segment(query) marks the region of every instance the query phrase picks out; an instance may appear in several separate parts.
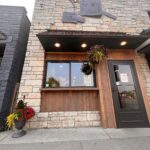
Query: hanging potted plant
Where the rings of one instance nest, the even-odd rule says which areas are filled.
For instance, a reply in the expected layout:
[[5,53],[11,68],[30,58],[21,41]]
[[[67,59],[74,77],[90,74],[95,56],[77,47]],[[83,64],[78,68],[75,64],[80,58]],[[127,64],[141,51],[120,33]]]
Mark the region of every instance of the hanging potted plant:
[[89,62],[93,64],[98,64],[99,63],[107,56],[107,52],[106,48],[102,45],[94,45],[96,46],[92,46],[88,52],[87,51]]
[[16,129],[17,129],[15,133],[12,136],[13,138],[17,138],[22,136],[26,134],[26,131],[23,130],[23,128],[25,125],[27,120],[28,120],[34,116],[35,115],[35,111],[24,102],[24,97],[23,100],[19,100],[16,106],[15,111],[8,116],[7,115],[7,119],[6,123],[9,129],[13,127],[14,125]]
[[81,70],[84,74],[89,75],[91,74],[94,68],[94,65],[99,63],[107,56],[107,52],[106,48],[102,45],[94,45],[96,46],[92,46],[88,52],[87,50],[88,62],[84,63],[83,64]]
[[84,63],[82,65],[81,71],[86,75],[90,75],[92,73],[93,69],[92,65],[88,62]]

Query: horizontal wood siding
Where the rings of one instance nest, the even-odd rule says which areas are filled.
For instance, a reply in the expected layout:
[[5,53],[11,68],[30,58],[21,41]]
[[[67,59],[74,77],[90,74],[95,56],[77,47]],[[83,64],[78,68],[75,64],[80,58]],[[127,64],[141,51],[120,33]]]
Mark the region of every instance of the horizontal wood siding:
[[68,111],[95,111],[99,110],[98,96],[98,92],[97,90],[89,91],[85,90],[80,91],[72,90],[64,90],[59,91],[46,91],[42,92],[41,110],[41,112],[51,112]]

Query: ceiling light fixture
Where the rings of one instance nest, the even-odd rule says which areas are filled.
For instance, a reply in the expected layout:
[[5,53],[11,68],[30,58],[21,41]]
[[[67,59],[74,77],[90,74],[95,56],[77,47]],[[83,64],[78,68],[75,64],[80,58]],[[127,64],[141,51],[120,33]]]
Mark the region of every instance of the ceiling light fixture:
[[59,43],[55,43],[54,46],[58,48],[62,45]]
[[123,41],[119,44],[122,46],[125,46],[127,43],[127,41]]
[[82,48],[86,48],[88,46],[86,45],[88,44],[85,43],[81,44],[81,46]]

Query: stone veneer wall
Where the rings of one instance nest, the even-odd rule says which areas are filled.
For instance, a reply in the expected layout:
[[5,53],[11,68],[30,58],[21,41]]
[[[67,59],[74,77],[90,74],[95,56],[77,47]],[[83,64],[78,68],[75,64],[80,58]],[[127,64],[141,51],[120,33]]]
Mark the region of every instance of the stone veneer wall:
[[[61,22],[62,16],[62,11],[72,6],[69,0],[62,0],[64,1],[56,0],[36,0],[32,24],[29,38],[28,45],[25,62],[20,87],[19,94],[19,98],[26,94],[26,100],[29,105],[33,106],[37,113],[38,114],[34,117],[35,121],[30,123],[30,127],[43,127],[40,122],[40,118],[45,118],[43,117],[37,117],[41,115],[40,111],[41,95],[40,89],[42,86],[43,75],[44,69],[44,51],[36,35],[40,32],[46,31],[46,29],[57,30],[61,29],[62,30],[71,30],[92,31],[96,31],[117,32],[124,32],[137,35],[144,29],[149,28],[150,20],[146,10],[149,10],[150,2],[149,0],[139,0],[141,1],[133,0],[120,0],[122,1],[114,0],[102,0],[103,9],[111,13],[116,16],[117,16],[117,20],[113,20],[104,16],[100,18],[94,18],[86,17],[86,22],[83,24],[71,24],[69,23],[65,24]],[[46,121],[44,126],[49,127],[53,127],[57,126],[57,124],[51,121]],[[59,113],[47,113],[43,115],[48,116],[54,115],[59,121]],[[79,4],[76,4],[76,6],[79,11]],[[63,121],[59,126],[63,127]],[[77,122],[73,121],[76,127]],[[146,85],[148,79],[145,79]],[[83,116],[79,113],[76,113],[80,116]],[[72,120],[76,120],[76,116]],[[44,117],[47,119],[49,120],[49,117]],[[86,120],[86,118],[83,122],[83,125]],[[64,114],[66,113],[61,113]]]
[[145,87],[149,101],[150,104],[150,69],[148,65],[148,63],[146,59],[144,54],[138,54],[136,55],[139,65],[140,63],[140,68],[142,72],[143,76],[143,79],[145,83]]
[[70,112],[53,112],[39,113],[32,119],[30,121],[27,125],[26,127],[29,128],[52,128],[69,127],[91,127],[100,126],[100,118],[99,111],[74,111]]

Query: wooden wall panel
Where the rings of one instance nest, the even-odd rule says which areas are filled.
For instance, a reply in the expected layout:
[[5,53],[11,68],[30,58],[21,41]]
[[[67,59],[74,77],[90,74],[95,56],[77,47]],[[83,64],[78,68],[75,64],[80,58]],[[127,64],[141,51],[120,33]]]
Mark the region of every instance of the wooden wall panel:
[[41,112],[50,112],[67,111],[95,111],[99,110],[98,95],[97,91],[74,91],[70,90],[66,91],[67,90],[63,91],[46,91],[42,92],[41,110]]
[[115,117],[113,101],[111,87],[107,61],[110,60],[133,60],[135,64],[135,66],[137,73],[139,81],[139,82],[142,92],[147,113],[150,121],[150,105],[148,104],[148,100],[144,87],[144,81],[140,78],[142,78],[141,71],[139,68],[139,65],[137,60],[135,56],[136,56],[136,54],[134,50],[109,50],[108,52],[108,56],[105,61],[104,61],[99,65],[96,67],[97,73],[96,73],[98,80],[97,78],[97,83],[99,90],[99,100],[101,115],[102,122],[102,126],[105,128],[115,128],[116,126],[116,121]]
[[59,53],[45,53],[45,60],[55,60],[60,61],[58,60],[63,61],[61,60],[68,61],[82,61],[87,60],[87,56],[86,53],[80,53],[66,52],[61,52]]
[[[46,91],[42,92],[41,111],[45,112],[48,111],[92,111],[99,110],[101,114],[102,124],[103,128],[115,128],[116,126],[116,122],[114,110],[110,80],[107,61],[110,60],[132,60],[134,61],[138,76],[140,85],[141,87],[145,105],[148,116],[150,121],[150,108],[146,94],[144,90],[144,83],[142,79],[141,71],[139,68],[138,60],[135,58],[136,54],[133,50],[129,50],[125,49],[127,50],[109,50],[108,53],[108,57],[101,63],[97,65],[96,66],[96,81],[97,89],[99,90],[91,90],[85,91],[81,90],[75,90],[55,91],[55,89],[52,91]],[[55,60],[74,61],[72,60],[79,61],[87,60],[86,53],[45,53],[45,60]]]

